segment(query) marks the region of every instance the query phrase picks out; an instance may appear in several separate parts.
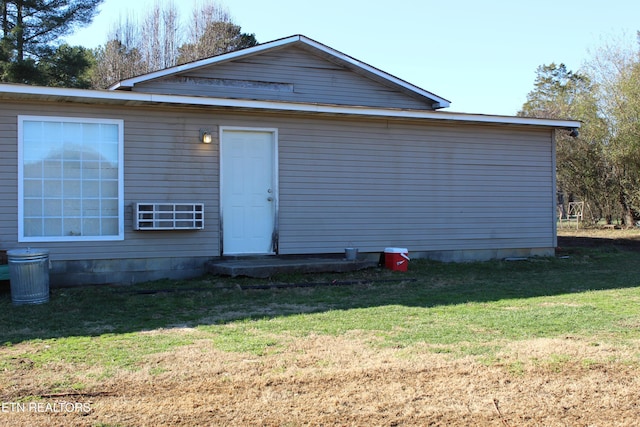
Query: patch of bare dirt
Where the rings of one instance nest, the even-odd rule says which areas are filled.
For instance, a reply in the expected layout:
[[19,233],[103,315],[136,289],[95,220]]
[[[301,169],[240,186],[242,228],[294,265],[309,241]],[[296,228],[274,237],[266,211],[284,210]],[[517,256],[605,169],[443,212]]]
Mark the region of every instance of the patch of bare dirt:
[[[104,380],[97,374],[81,395],[43,396],[43,402],[69,401],[91,403],[89,413],[0,413],[0,425],[23,426],[189,426],[212,425],[247,426],[301,426],[305,425],[346,426],[569,426],[636,426],[640,417],[638,394],[640,388],[640,369],[633,361],[638,348],[622,354],[620,350],[575,339],[535,340],[512,344],[491,363],[483,363],[475,358],[455,359],[445,354],[435,354],[427,349],[376,349],[354,337],[310,336],[291,340],[286,348],[265,356],[220,352],[207,339],[169,353],[151,356],[136,372],[122,371]],[[37,395],[45,391],[37,373],[26,368],[4,377],[2,401],[11,401],[27,395]],[[73,380],[74,373],[70,367],[53,367],[59,377]],[[7,382],[16,384],[24,379],[19,388],[7,387]]]

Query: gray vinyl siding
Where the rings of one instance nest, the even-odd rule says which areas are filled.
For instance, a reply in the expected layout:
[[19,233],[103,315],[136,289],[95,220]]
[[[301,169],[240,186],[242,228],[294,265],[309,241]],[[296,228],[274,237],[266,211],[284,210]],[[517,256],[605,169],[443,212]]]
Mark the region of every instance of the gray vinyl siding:
[[[163,112],[153,109],[130,108],[125,111],[120,107],[102,107],[67,104],[17,105],[3,102],[0,106],[0,154],[1,174],[7,178],[0,188],[0,249],[10,249],[18,247],[41,247],[50,249],[52,260],[87,260],[168,257],[190,257],[215,256],[219,254],[218,190],[218,148],[216,144],[204,145],[198,141],[198,128],[210,126],[210,120],[206,114],[197,113],[178,114],[174,111]],[[124,191],[125,233],[123,241],[96,241],[17,243],[17,115],[112,118],[124,120]],[[133,231],[132,226],[132,205],[137,202],[205,202],[205,229],[200,231]]]
[[[17,236],[17,143],[17,120],[10,116],[6,116],[0,112],[0,226],[0,250],[4,250],[9,249],[10,242],[15,240]],[[5,108],[0,105],[0,110]]]
[[[139,92],[264,100],[271,100],[393,108],[432,109],[431,104],[369,79],[343,67],[329,62],[306,51],[294,46],[254,56],[183,73],[178,76],[187,80],[176,80],[173,76],[148,82],[137,84],[133,90]],[[237,83],[232,86],[226,87],[214,84],[205,84],[210,79],[220,79]],[[242,87],[242,82],[254,82],[248,87]],[[273,89],[258,89],[260,84]],[[291,87],[292,91],[284,90]]]
[[[97,106],[54,103],[41,105],[4,102],[0,107],[0,179],[0,250],[28,245],[17,243],[17,116],[21,114],[124,119],[125,240],[110,242],[49,242],[38,245],[50,249],[52,260],[73,260],[219,256],[219,145],[217,139],[211,145],[198,142],[198,129],[222,126],[277,128],[279,152],[279,250],[280,254],[337,253],[352,245],[364,252],[380,252],[387,246],[401,246],[413,251],[438,251],[519,248],[550,248],[554,246],[553,132],[546,128],[490,125],[450,124],[428,120],[363,119],[305,115],[235,113],[228,110],[212,110]],[[201,231],[132,231],[132,206],[133,202],[201,202],[205,204],[205,229]]]
[[553,181],[551,132],[547,130],[530,130],[501,127],[460,125],[452,126],[381,121],[364,123],[334,122],[330,124],[318,121],[306,124],[305,129],[280,130],[281,181],[280,192],[280,248],[282,253],[305,253],[312,242],[313,252],[339,252],[351,245],[363,251],[381,251],[387,246],[402,246],[414,251],[438,251],[509,248],[547,248],[555,246],[553,236]]

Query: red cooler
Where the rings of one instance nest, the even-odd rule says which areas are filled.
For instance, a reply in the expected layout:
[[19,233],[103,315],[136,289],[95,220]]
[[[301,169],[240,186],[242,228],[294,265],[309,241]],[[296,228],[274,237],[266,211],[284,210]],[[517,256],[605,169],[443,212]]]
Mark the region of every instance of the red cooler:
[[385,248],[385,267],[391,270],[400,271],[407,271],[408,265],[410,259],[408,255],[408,248]]

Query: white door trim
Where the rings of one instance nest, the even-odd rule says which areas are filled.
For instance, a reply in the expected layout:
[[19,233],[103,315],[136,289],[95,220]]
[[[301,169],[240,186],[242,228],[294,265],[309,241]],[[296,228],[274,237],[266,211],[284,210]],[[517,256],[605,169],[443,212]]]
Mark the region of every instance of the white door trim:
[[[223,143],[224,133],[230,131],[270,133],[273,139],[273,163],[272,165],[273,179],[272,193],[274,209],[274,225],[272,235],[271,250],[263,254],[269,255],[278,254],[278,238],[279,234],[278,230],[279,196],[279,172],[278,167],[279,163],[278,152],[278,128],[256,127],[219,126],[219,140],[220,144],[219,149],[219,189],[220,247],[220,255],[242,255],[242,253],[226,253],[224,247],[224,202],[223,197],[224,179],[223,172],[224,164]],[[247,253],[247,255],[259,255],[255,253]]]

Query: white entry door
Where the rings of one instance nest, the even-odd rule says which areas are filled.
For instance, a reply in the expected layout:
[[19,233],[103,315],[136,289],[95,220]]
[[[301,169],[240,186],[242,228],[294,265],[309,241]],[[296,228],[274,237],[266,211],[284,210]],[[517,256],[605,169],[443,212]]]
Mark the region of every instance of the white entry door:
[[275,130],[261,130],[226,128],[221,128],[220,167],[222,237],[223,255],[274,254],[277,204],[277,139]]

